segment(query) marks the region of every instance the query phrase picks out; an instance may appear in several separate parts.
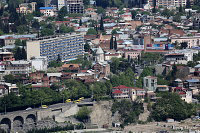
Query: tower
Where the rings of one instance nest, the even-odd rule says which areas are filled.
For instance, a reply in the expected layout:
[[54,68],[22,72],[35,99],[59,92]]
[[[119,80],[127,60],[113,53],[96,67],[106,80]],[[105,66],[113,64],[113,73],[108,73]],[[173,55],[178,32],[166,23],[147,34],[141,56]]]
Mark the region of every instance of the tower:
[[97,50],[96,55],[96,61],[99,62],[104,62],[104,53],[101,47],[100,46]]

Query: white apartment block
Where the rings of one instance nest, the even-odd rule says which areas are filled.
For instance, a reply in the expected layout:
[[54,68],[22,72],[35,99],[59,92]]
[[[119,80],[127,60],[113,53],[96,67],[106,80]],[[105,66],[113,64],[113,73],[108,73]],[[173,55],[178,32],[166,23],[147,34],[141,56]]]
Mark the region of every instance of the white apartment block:
[[80,56],[84,55],[84,38],[82,34],[65,34],[61,35],[58,35],[43,37],[27,41],[27,59],[29,60],[33,57],[47,57],[48,61],[52,61],[57,59],[59,54],[62,61],[68,61],[76,59],[79,55]]
[[[180,7],[180,5],[185,6],[186,5],[186,1],[188,0],[155,0],[156,2],[156,7],[160,7],[161,5],[161,7],[172,8]],[[154,0],[148,0],[148,2],[151,6],[152,8],[153,6],[153,4]]]

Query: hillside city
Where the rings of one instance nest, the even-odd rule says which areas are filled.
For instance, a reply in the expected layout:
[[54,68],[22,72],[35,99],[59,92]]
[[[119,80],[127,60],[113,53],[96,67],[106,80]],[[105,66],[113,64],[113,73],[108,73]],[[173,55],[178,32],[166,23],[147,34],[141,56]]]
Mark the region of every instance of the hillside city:
[[75,133],[97,132],[98,133],[139,133],[143,132],[150,133],[155,132],[160,133],[181,132],[196,133],[200,131],[200,35],[200,0],[0,0],[0,133],[62,133],[66,132]]

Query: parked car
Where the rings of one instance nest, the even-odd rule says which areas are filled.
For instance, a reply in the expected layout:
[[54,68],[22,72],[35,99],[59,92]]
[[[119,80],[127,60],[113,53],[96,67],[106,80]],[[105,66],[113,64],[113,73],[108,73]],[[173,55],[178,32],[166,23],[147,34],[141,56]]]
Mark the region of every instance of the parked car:
[[33,108],[29,107],[25,110],[27,111],[32,109]]

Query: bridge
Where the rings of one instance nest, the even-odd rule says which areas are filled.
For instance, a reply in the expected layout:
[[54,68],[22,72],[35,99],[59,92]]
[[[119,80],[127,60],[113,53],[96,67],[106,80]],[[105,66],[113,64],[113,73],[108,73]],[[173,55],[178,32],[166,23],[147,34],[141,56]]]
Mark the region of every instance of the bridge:
[[55,116],[57,116],[64,112],[69,111],[71,107],[72,108],[76,106],[90,106],[94,104],[91,102],[82,102],[78,104],[68,103],[62,103],[51,105],[46,109],[37,108],[35,109],[27,110],[23,110],[19,111],[9,112],[5,114],[1,114],[0,117],[0,127],[9,132],[12,131],[20,131],[26,128],[32,129],[32,128],[36,127],[37,122],[46,118],[56,119],[55,118]]

